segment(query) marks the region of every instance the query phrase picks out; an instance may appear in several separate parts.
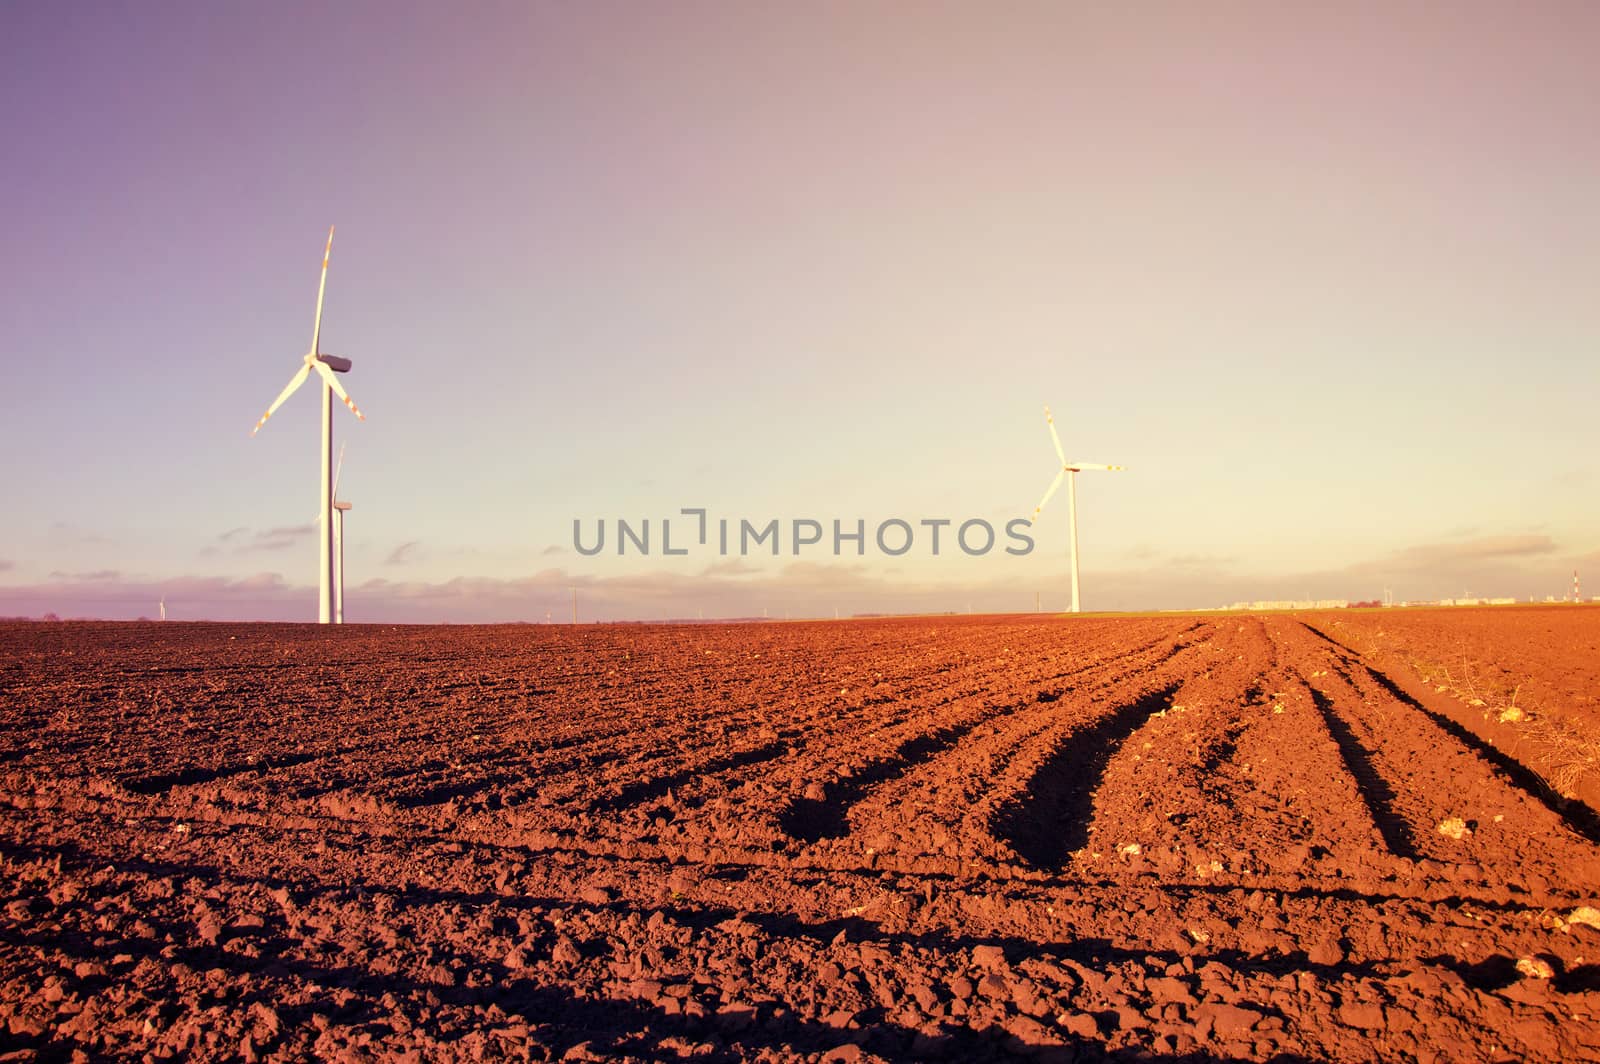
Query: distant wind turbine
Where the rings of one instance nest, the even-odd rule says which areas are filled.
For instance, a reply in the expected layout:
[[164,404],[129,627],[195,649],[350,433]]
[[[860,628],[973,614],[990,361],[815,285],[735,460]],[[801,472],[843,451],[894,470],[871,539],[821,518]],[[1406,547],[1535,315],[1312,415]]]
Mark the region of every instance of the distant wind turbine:
[[343,514],[352,508],[350,503],[336,500],[333,504],[334,524],[334,544],[333,553],[335,573],[335,598],[334,609],[335,623],[342,625],[345,621],[344,608]]
[[[343,514],[352,508],[348,502],[338,501],[338,491],[346,445],[341,443],[333,480],[333,536],[334,604],[333,611],[334,623],[344,624],[343,527]],[[318,523],[322,520],[319,513],[313,520]]]
[[338,487],[344,454],[344,445],[341,446],[333,483],[333,562],[335,574],[334,583],[334,611],[335,623],[344,624],[344,563],[343,534],[344,514],[352,508],[351,504],[338,499]]
[[311,348],[304,358],[304,364],[270,406],[252,430],[253,437],[284,401],[299,388],[314,370],[322,380],[322,439],[320,465],[319,522],[319,623],[333,623],[336,614],[334,569],[335,561],[334,535],[335,531],[333,479],[334,469],[332,448],[333,430],[333,411],[332,398],[335,393],[358,419],[365,420],[365,416],[357,407],[334,375],[348,372],[352,365],[350,360],[320,352],[320,328],[327,273],[334,228],[330,228],[321,272]]
[[1079,471],[1122,471],[1125,467],[1115,465],[1093,464],[1069,461],[1066,457],[1050,411],[1046,405],[1045,415],[1056,453],[1063,465],[1034,510],[1030,523],[1036,522],[1043,508],[1065,479],[1068,487],[1069,529],[1069,547],[1071,567],[1071,612],[1080,612],[1078,546],[1075,478]]

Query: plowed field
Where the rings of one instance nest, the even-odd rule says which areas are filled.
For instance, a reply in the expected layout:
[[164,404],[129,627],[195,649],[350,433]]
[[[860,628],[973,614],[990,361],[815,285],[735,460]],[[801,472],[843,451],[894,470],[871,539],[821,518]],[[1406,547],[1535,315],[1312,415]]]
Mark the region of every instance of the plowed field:
[[[0,625],[0,1045],[23,1055],[147,1058],[924,1059],[1576,1060],[1600,1058],[1600,910],[1600,821],[1586,802],[1565,800],[1448,695],[1386,665],[1323,615],[948,619],[778,625],[434,628],[113,624]],[[1600,611],[1574,610],[1560,621],[1577,644],[1595,644]]]

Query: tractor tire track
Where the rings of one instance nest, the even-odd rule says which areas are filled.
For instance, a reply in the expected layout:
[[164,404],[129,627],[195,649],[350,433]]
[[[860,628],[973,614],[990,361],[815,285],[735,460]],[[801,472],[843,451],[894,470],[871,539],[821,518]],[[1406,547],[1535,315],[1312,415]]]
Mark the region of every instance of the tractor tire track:
[[975,836],[966,822],[968,805],[991,790],[994,769],[1043,732],[1060,729],[1062,718],[1073,713],[1073,706],[1101,692],[1113,691],[1140,675],[1174,667],[1171,663],[1189,646],[1183,632],[1140,645],[1124,655],[1111,655],[1093,666],[1074,670],[1065,684],[1019,684],[1040,689],[1000,710],[946,731],[938,742],[917,745],[908,756],[881,762],[888,769],[869,778],[866,786],[844,790],[824,805],[833,830],[824,837],[850,836],[878,852],[974,855],[990,851],[986,834]]
[[1509,882],[1527,888],[1561,880],[1576,870],[1591,874],[1600,870],[1600,851],[1535,796],[1515,784],[1475,743],[1465,742],[1413,702],[1399,698],[1356,656],[1297,622],[1280,622],[1276,634],[1303,659],[1329,663],[1322,677],[1312,681],[1318,704],[1339,739],[1374,816],[1395,854],[1414,862],[1431,862],[1446,876],[1457,880]]

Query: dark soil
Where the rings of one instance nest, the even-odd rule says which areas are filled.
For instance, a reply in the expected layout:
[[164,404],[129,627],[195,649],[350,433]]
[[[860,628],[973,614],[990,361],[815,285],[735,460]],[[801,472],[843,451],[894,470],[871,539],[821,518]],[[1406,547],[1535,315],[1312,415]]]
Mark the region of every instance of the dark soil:
[[[413,627],[109,624],[0,625],[0,1048],[25,1058],[246,1059],[900,1059],[1575,1060],[1600,1058],[1600,929],[1570,918],[1600,894],[1600,848],[1590,807],[1558,798],[1508,750],[1430,701],[1438,695],[1327,621],[1329,617],[955,618],[780,625]],[[1560,691],[1562,656],[1514,663]],[[1450,647],[1450,616],[1429,636]]]

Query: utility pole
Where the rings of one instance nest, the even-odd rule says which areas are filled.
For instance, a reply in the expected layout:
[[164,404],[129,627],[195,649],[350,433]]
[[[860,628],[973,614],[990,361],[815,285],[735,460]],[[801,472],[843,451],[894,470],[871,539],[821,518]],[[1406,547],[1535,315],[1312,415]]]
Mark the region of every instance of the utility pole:
[[577,590],[575,586],[570,587],[571,595],[571,622],[574,626],[578,623],[577,616]]

